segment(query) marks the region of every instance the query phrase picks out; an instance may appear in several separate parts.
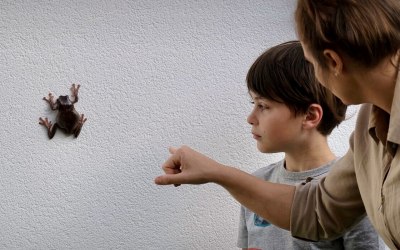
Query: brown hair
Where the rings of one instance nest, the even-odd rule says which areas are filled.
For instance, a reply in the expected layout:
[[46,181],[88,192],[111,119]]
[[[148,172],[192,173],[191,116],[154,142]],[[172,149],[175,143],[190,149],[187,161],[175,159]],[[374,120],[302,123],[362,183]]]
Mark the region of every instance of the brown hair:
[[311,53],[322,67],[326,69],[326,63],[323,57],[323,49],[333,49],[348,56],[356,63],[367,68],[376,66],[382,59],[395,54],[400,48],[400,0],[298,0],[297,8],[295,14],[295,18],[297,26],[297,32],[301,41],[308,45]]
[[246,78],[248,90],[253,92],[261,97],[284,104],[295,114],[305,114],[311,104],[320,104],[323,110],[323,116],[321,121],[317,128],[320,133],[324,135],[329,135],[333,129],[337,126],[344,120],[347,107],[334,95],[317,81],[314,75],[313,66],[309,63],[305,59],[302,47],[299,41],[292,41],[272,47],[258,57],[249,70]]

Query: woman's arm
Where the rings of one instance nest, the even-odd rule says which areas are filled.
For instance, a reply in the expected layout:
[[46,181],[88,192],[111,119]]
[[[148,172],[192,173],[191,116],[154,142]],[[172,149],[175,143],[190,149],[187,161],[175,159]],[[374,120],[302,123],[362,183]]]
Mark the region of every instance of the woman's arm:
[[155,183],[159,185],[180,184],[202,184],[212,182],[220,185],[226,189],[236,200],[246,207],[275,225],[285,229],[290,229],[290,216],[295,187],[288,185],[267,182],[247,173],[235,168],[223,165],[201,154],[186,146],[184,146],[178,149],[170,148],[171,157],[163,164],[164,175],[156,178]]

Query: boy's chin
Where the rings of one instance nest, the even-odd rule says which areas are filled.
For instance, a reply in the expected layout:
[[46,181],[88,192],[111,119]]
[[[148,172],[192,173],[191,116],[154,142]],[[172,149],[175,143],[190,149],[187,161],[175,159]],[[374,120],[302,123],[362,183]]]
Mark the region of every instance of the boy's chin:
[[282,149],[283,148],[277,148],[270,145],[264,145],[259,142],[257,142],[257,150],[258,148],[259,152],[264,153],[279,153],[283,152]]
[[275,151],[270,148],[267,147],[262,145],[259,145],[259,142],[257,145],[258,150],[262,153],[275,153]]

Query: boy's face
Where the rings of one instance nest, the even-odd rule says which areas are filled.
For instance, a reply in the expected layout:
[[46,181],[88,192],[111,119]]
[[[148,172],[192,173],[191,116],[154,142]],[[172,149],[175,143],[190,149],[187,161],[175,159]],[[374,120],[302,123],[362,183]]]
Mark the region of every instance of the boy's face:
[[306,116],[300,115],[295,116],[293,112],[284,104],[273,101],[263,98],[252,92],[250,92],[254,107],[247,119],[248,123],[252,125],[252,131],[253,137],[257,142],[257,147],[259,151],[265,153],[284,152],[288,152],[296,149],[300,142],[302,129],[302,124]]

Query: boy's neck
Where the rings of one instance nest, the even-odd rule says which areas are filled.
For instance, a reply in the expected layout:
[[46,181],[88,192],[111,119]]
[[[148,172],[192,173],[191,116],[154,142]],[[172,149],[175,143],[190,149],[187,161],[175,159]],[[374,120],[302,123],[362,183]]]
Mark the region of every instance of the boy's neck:
[[326,140],[324,140],[319,143],[314,143],[311,145],[307,145],[298,149],[294,152],[285,152],[285,167],[287,171],[294,172],[300,172],[314,169],[322,166],[337,158],[330,149]]

